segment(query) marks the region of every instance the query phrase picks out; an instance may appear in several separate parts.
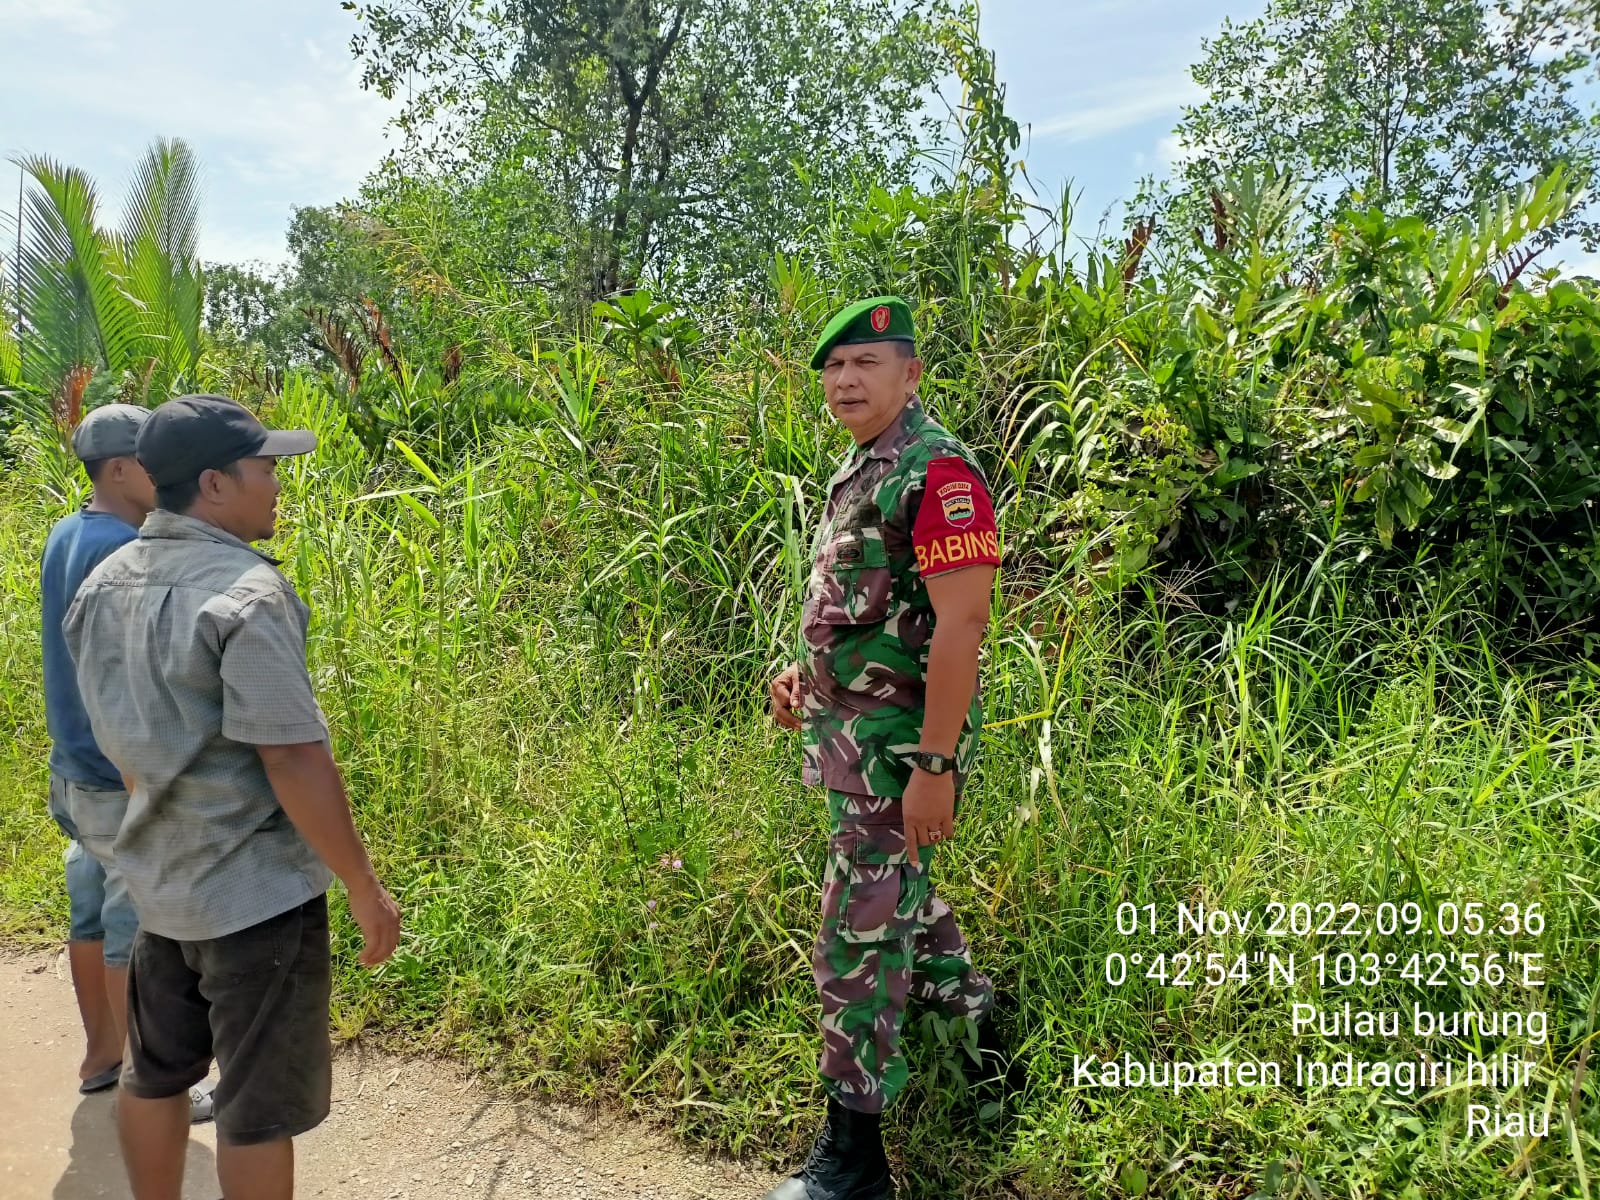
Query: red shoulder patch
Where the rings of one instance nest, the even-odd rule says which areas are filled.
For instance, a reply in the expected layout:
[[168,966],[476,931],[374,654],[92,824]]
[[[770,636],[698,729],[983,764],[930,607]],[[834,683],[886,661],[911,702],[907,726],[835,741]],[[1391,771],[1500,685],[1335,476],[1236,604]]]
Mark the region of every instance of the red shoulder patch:
[[927,469],[924,493],[913,528],[913,539],[919,571],[924,577],[977,564],[999,565],[1000,559],[997,528],[991,499],[980,478],[964,460],[955,456],[931,460]]

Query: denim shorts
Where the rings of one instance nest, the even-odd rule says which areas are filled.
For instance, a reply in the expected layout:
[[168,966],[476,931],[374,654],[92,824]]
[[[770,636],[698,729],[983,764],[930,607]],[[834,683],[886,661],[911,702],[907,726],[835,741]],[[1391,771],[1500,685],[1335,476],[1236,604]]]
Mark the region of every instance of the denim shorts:
[[103,942],[104,961],[111,968],[127,968],[139,922],[120,872],[116,871],[112,848],[129,800],[126,791],[87,787],[51,773],[48,809],[70,841],[64,859],[70,914],[70,940],[74,942]]

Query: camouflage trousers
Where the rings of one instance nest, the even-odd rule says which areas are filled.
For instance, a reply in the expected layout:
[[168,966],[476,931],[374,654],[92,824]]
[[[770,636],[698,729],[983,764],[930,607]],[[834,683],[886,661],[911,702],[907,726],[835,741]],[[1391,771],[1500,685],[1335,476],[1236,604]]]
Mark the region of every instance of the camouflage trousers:
[[973,966],[968,948],[950,908],[934,893],[929,874],[935,848],[923,847],[915,862],[907,850],[897,802],[830,792],[831,831],[823,890],[821,927],[813,952],[813,969],[821,1001],[822,1054],[819,1068],[825,1087],[842,1105],[861,1112],[882,1112],[906,1086],[908,1071],[901,1047],[901,1029],[909,998],[939,1007],[949,1015],[981,1019],[993,1005],[992,984]]

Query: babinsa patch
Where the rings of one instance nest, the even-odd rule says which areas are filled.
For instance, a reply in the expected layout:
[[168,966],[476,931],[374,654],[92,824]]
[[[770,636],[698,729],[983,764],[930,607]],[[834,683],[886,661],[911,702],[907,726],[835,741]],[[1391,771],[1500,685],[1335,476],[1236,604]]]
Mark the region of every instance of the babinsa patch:
[[949,482],[938,489],[938,494],[946,521],[953,525],[962,526],[969,524],[973,519],[975,511],[972,495],[972,484],[964,480]]
[[870,324],[874,332],[881,333],[888,329],[891,319],[891,310],[886,306],[879,306],[870,314]]

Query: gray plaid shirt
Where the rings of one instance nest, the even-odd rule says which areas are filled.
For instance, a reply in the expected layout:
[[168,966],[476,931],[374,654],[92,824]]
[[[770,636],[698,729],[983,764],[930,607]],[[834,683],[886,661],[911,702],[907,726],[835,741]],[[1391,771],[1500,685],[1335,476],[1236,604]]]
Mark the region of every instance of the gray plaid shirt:
[[273,917],[326,891],[333,878],[279,806],[255,747],[327,740],[327,727],[313,694],[305,659],[308,610],[274,560],[204,521],[159,510],[149,516],[138,538],[108,557],[82,584],[63,626],[95,737],[107,757],[133,782],[129,807],[113,850],[144,929],[180,941],[224,936]]

